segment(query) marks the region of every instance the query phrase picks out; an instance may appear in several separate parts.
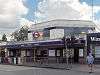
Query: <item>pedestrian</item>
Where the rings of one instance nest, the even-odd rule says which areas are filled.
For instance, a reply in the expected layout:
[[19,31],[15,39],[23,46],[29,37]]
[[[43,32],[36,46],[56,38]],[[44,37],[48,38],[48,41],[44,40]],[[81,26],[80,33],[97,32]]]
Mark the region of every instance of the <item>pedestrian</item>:
[[90,69],[89,73],[92,73],[93,72],[93,68],[94,56],[93,58],[92,53],[88,53],[90,54],[87,56],[86,60],[88,64],[89,69]]

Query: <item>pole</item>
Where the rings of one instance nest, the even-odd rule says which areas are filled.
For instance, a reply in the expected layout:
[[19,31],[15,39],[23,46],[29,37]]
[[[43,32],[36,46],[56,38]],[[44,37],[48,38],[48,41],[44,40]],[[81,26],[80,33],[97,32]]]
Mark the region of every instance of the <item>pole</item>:
[[37,61],[35,59],[37,58],[35,57],[36,53],[35,55],[36,47],[34,50],[34,63]]
[[67,45],[66,38],[64,39],[65,41],[65,52],[66,62],[66,66],[67,64],[66,70],[70,70],[69,63],[69,59],[68,61],[69,57],[69,53],[70,49],[67,48]]
[[91,3],[92,7],[91,5],[92,9],[91,7],[92,11],[92,21],[94,20],[94,13],[93,12],[94,12],[93,8],[94,4],[93,5],[93,0],[92,1],[92,5]]
[[37,18],[36,14],[37,12],[37,8],[38,0],[35,0],[36,5],[34,5],[34,9],[35,7],[34,12],[35,12],[34,17],[34,21],[35,25],[36,25],[38,21]]

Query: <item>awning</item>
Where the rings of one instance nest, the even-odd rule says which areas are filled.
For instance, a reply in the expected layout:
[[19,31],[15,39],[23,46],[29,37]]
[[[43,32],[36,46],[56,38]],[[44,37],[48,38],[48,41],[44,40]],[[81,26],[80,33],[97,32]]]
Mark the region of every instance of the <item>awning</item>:
[[15,43],[8,45],[4,45],[0,46],[1,47],[12,49],[17,49],[24,48],[28,49],[27,48],[29,49],[39,47],[53,47],[51,48],[55,47],[59,46],[57,47],[64,46],[64,42],[61,40],[57,40],[59,41],[44,41],[40,42],[42,41],[38,42],[40,41],[36,42],[27,43],[17,44],[13,44]]

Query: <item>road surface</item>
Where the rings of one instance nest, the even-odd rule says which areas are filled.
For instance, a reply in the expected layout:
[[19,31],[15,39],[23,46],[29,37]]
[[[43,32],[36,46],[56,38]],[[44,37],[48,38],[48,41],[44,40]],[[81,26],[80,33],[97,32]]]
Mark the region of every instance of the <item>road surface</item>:
[[4,65],[0,65],[0,75],[100,75],[100,68],[98,68],[98,71],[93,72],[95,73],[89,74],[90,73],[86,70],[82,68],[84,67],[80,66],[80,69],[76,68],[78,69],[73,68],[72,70],[65,70],[57,69],[43,68],[30,67],[18,66]]

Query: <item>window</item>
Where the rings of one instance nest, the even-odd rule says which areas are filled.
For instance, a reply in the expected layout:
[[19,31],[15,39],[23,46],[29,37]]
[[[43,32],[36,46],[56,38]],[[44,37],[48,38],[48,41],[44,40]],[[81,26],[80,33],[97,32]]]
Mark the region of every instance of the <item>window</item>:
[[49,56],[55,56],[55,50],[49,50]]
[[96,46],[95,49],[95,57],[98,58],[100,57],[100,46]]
[[25,55],[25,51],[21,51],[21,57],[24,57]]
[[41,51],[39,50],[37,50],[37,55],[41,55]]
[[57,56],[60,56],[60,50],[57,50]]
[[30,50],[27,50],[27,56],[30,56]]
[[83,57],[83,49],[79,49],[79,56],[82,57]]

